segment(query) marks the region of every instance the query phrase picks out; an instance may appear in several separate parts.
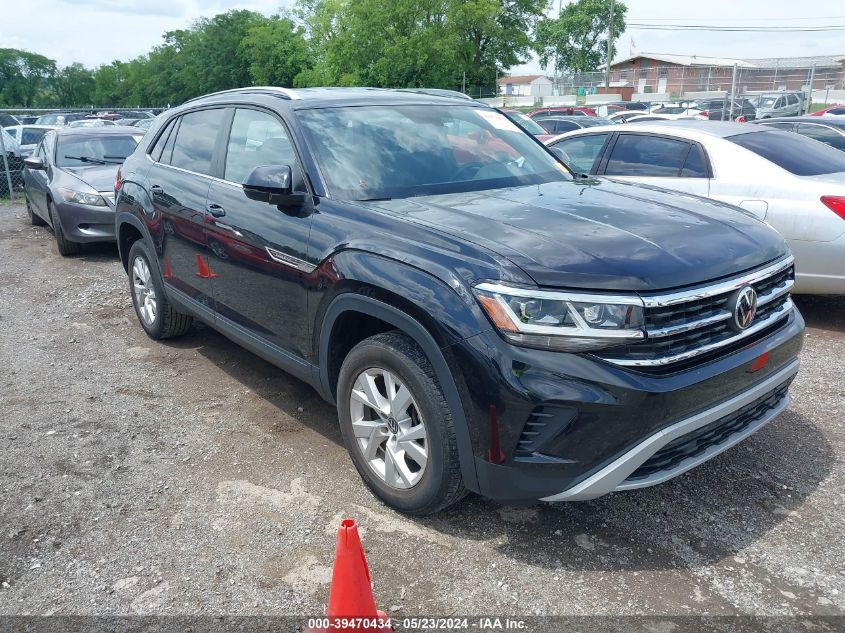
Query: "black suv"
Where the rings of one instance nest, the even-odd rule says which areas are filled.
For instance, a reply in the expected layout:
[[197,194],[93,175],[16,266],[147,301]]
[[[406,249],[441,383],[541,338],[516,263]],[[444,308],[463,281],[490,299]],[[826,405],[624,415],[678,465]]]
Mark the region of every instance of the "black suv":
[[793,282],[793,259],[776,231],[741,210],[696,197],[648,187],[573,176],[550,151],[496,110],[469,101],[412,92],[365,89],[305,89],[246,88],[205,96],[169,111],[156,122],[118,174],[116,224],[119,247],[140,324],[156,340],[184,334],[195,317],[307,383],[338,408],[341,432],[357,470],[375,494],[395,509],[418,514],[434,512],[461,498],[468,490],[508,502],[578,500],[664,482],[737,443],[775,417],[788,404],[788,386],[796,374],[804,324],[788,295]]

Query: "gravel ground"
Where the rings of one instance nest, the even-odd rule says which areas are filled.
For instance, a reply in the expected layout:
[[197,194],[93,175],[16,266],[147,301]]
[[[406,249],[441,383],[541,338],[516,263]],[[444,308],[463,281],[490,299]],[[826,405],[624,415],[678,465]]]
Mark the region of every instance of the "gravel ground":
[[377,603],[393,616],[445,614],[840,615],[845,609],[845,492],[842,457],[845,446],[845,299],[797,299],[808,323],[808,336],[789,411],[741,445],[668,484],[584,503],[511,509],[474,496],[432,519],[410,519],[386,509],[366,492],[343,448],[334,412],[313,390],[201,325],[184,338],[163,344],[148,339],[137,324],[115,248],[98,246],[70,260],[58,256],[51,232],[30,226],[22,205],[0,205],[0,614],[301,614],[320,615],[325,609],[338,519],[348,516],[358,520],[371,569]]

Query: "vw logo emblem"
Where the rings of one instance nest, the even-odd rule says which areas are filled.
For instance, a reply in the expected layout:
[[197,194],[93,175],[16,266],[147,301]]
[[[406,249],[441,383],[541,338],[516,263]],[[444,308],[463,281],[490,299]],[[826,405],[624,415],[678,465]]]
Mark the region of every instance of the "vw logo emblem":
[[757,294],[755,290],[752,286],[746,286],[737,291],[733,309],[733,319],[735,328],[739,330],[745,330],[750,326],[756,316],[757,308]]
[[390,432],[395,435],[399,432],[399,427],[398,423],[395,418],[389,417],[387,421],[387,425]]

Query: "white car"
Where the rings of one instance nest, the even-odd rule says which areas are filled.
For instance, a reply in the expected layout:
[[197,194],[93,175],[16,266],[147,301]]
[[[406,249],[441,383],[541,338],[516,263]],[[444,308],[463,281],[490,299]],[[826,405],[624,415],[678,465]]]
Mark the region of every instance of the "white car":
[[722,201],[742,208],[773,226],[785,237],[796,259],[796,292],[807,294],[845,294],[845,153],[803,136],[770,128],[739,123],[691,120],[618,126],[604,126],[570,132],[548,140],[547,145],[562,150],[569,158],[570,167],[577,172],[681,191]]
[[16,143],[16,153],[20,158],[25,158],[31,155],[42,138],[49,130],[58,128],[58,126],[32,125],[17,125],[4,128],[14,139]]

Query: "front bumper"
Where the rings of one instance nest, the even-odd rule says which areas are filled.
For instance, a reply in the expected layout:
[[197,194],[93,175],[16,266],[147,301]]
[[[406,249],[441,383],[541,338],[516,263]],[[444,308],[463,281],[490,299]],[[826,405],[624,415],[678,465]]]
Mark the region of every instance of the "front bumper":
[[[795,359],[785,367],[740,394],[706,410],[674,424],[650,436],[587,479],[557,494],[546,497],[542,501],[571,501],[592,499],[611,492],[647,487],[667,481],[693,468],[735,445],[761,428],[784,410],[789,402],[788,385],[798,372],[799,360]],[[650,469],[640,477],[636,476],[639,468],[658,455],[664,447],[709,425],[722,427],[733,421],[736,412],[762,401],[765,405],[758,416],[746,414],[749,419],[734,432],[718,435],[719,441],[704,443],[689,452],[689,456],[676,460],[669,460],[664,468]],[[772,400],[770,407],[765,400]]]
[[95,206],[83,205],[61,201],[55,203],[55,210],[65,235],[70,241],[83,243],[115,241],[115,217],[114,210],[108,206]]
[[798,355],[803,342],[804,321],[796,308],[792,310],[783,326],[737,350],[701,364],[670,374],[652,374],[616,366],[588,355],[565,354],[520,348],[507,344],[493,331],[484,332],[451,348],[464,391],[464,406],[473,446],[477,493],[510,503],[591,499],[610,492],[654,485],[680,475],[743,440],[777,416],[788,404],[787,387],[798,371]]

